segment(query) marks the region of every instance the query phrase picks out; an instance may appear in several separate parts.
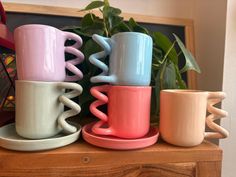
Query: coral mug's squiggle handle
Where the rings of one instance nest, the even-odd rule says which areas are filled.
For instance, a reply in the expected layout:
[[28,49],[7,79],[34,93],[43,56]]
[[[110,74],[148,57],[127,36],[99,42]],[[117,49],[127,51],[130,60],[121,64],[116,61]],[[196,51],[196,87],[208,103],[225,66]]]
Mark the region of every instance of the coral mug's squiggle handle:
[[92,77],[91,77],[90,81],[93,83],[101,83],[99,82],[112,83],[112,84],[114,83],[116,79],[115,76],[111,75],[112,76],[108,76],[108,73],[109,69],[107,65],[98,59],[104,58],[111,53],[111,42],[110,38],[108,38],[94,34],[92,37],[94,41],[100,45],[100,46],[105,50],[94,54],[93,54],[89,57],[89,61],[94,65],[98,67],[98,68],[102,70],[102,74],[101,72],[99,75]]
[[81,37],[73,33],[68,32],[64,32],[66,39],[71,39],[77,42],[74,45],[70,46],[66,46],[65,48],[65,52],[72,54],[76,56],[76,58],[68,61],[66,61],[66,63],[65,67],[71,72],[76,75],[70,76],[67,75],[65,81],[77,81],[83,78],[83,74],[75,65],[79,64],[80,63],[84,60],[84,56],[82,52],[77,49],[78,48],[82,46],[82,41]]
[[77,131],[77,128],[67,123],[66,120],[68,118],[76,115],[80,113],[81,109],[81,108],[78,104],[70,99],[78,96],[82,93],[83,89],[82,88],[79,84],[75,83],[60,82],[59,84],[58,82],[58,87],[62,89],[68,89],[73,90],[64,94],[59,97],[59,101],[71,109],[64,112],[58,117],[58,123],[61,128],[62,126],[63,131],[68,134],[73,133]]
[[105,92],[106,94],[109,90],[110,86],[108,85],[104,85],[100,86],[96,86],[91,88],[91,91],[90,91],[93,96],[99,100],[94,101],[90,106],[90,110],[92,114],[93,114],[100,119],[102,120],[100,121],[99,121],[92,127],[92,131],[97,134],[102,135],[112,135],[113,133],[112,129],[110,128],[101,128],[102,126],[108,122],[108,116],[104,113],[97,109],[97,107],[108,103],[108,97],[104,94],[100,92]]
[[216,132],[206,132],[205,134],[205,138],[218,138],[216,139],[226,138],[229,136],[229,132],[227,130],[213,122],[216,120],[227,116],[229,114],[225,111],[212,106],[222,101],[226,96],[227,95],[223,92],[209,92],[208,95],[208,103],[207,108],[210,114],[206,119],[206,123],[210,129],[211,129]]

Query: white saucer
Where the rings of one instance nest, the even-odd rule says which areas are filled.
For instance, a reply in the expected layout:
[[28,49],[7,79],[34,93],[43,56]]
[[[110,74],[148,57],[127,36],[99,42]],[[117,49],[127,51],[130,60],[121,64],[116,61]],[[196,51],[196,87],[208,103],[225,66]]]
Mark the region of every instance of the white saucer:
[[79,138],[81,130],[81,126],[79,124],[75,124],[76,127],[77,125],[77,130],[75,133],[67,135],[61,133],[55,136],[45,139],[33,140],[25,139],[16,134],[15,128],[15,124],[11,123],[2,127],[0,127],[0,147],[2,147],[8,149],[20,151],[36,151],[47,150],[56,148],[64,146],[70,144],[74,142]]

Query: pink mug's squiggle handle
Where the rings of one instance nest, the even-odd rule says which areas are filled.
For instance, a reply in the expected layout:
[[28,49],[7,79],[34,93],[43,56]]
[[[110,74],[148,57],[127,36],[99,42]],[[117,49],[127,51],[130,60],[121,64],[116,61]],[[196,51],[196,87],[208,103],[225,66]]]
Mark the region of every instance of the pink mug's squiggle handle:
[[92,131],[97,134],[104,135],[112,135],[113,133],[112,129],[110,128],[101,128],[104,124],[108,122],[108,116],[104,113],[97,109],[97,107],[105,104],[108,103],[108,97],[104,94],[100,92],[105,92],[107,93],[109,91],[110,85],[101,85],[103,86],[98,86],[92,87],[90,91],[93,96],[99,100],[94,101],[90,106],[90,110],[92,114],[93,114],[100,119],[102,120],[100,121],[99,121],[93,126]]
[[208,111],[210,114],[206,119],[206,123],[210,129],[211,129],[215,132],[206,132],[205,134],[205,138],[215,138],[219,139],[226,138],[229,136],[229,132],[225,129],[214,122],[215,120],[220,119],[227,116],[229,114],[225,111],[212,106],[222,101],[226,96],[227,95],[223,92],[209,92],[208,101],[208,105],[207,107]]
[[64,32],[66,39],[71,39],[77,42],[74,45],[70,46],[66,46],[65,48],[65,52],[72,54],[76,56],[76,58],[68,61],[66,61],[66,63],[65,67],[71,72],[75,74],[76,75],[70,76],[67,75],[65,81],[77,81],[83,78],[83,74],[75,65],[79,64],[80,63],[84,60],[84,56],[82,52],[77,49],[78,48],[82,46],[82,41],[81,37],[73,33],[68,32]]

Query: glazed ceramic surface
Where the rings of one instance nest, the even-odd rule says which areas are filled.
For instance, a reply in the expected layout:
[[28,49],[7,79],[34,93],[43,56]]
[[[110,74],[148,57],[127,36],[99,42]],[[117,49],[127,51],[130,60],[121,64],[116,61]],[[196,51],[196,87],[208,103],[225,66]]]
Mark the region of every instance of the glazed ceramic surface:
[[[64,32],[57,29],[53,27],[44,25],[38,25],[24,25],[17,28],[14,32],[14,39],[15,43],[16,53],[17,75],[19,80],[46,81],[75,81],[80,79],[84,76],[79,69],[75,65],[80,63],[84,58],[84,56],[77,48],[82,45],[82,39],[78,35],[68,32]],[[69,61],[65,61],[65,52],[70,53],[76,56],[77,58]],[[65,41],[69,39],[76,41],[75,45],[71,46],[65,46]],[[66,76],[66,68],[76,75],[73,76]]]
[[[93,128],[93,132],[100,135],[111,135],[124,138],[138,138],[143,136],[149,131],[150,123],[150,111],[151,91],[151,87],[145,86],[141,87],[127,86],[118,86],[105,85],[101,86],[96,86],[91,89],[91,94],[99,100],[93,102],[90,106],[90,111],[97,117],[101,120],[95,124]],[[108,105],[108,113],[104,113],[97,109],[97,107],[107,103]],[[107,122],[109,126],[105,128],[102,126]],[[103,92],[107,93],[107,96],[102,93]]]
[[[75,83],[57,82],[45,82],[27,81],[17,80],[16,83],[16,130],[19,135],[25,138],[34,139],[48,138],[57,134],[63,130],[68,133],[73,133],[77,131],[75,127],[69,124],[64,120],[69,117],[74,116],[80,112],[80,106],[76,103],[69,99],[76,97],[81,94],[82,90],[81,86]],[[71,109],[64,112],[64,105]],[[65,89],[70,89],[73,90],[65,94]]]
[[[212,121],[227,116],[227,112],[223,110],[214,107],[213,105],[220,102],[221,100],[225,98],[225,93],[221,92],[208,92],[192,90],[162,90],[160,96],[160,132],[163,139],[169,143],[176,145],[183,146],[193,146],[198,145],[202,142],[204,138],[226,138],[229,132]],[[214,132],[205,132],[205,121],[207,124]],[[206,117],[207,109],[210,115]]]
[[[152,52],[152,38],[146,34],[134,32],[125,32],[121,33],[114,34],[111,38],[105,38],[101,36],[94,34],[93,38],[104,50],[104,51],[91,55],[89,59],[92,64],[93,64],[104,71],[99,75],[91,78],[91,82],[98,83],[103,82],[110,83],[116,85],[136,85],[147,86],[150,84],[151,74]],[[102,62],[98,59],[103,58],[108,55],[110,55],[109,62],[109,68]]]
[[81,126],[77,124],[73,124],[77,127],[77,131],[72,134],[67,135],[62,133],[58,134],[55,136],[50,138],[37,140],[33,140],[25,139],[17,134],[15,130],[15,124],[13,123],[14,124],[9,124],[4,126],[0,128],[0,147],[1,147],[12,150],[23,151],[37,151],[48,150],[65,146],[74,142],[79,138],[81,130]]
[[152,145],[156,143],[158,139],[159,133],[158,129],[154,127],[150,127],[148,133],[144,136],[140,138],[134,139],[124,139],[112,136],[106,136],[98,135],[92,132],[92,128],[96,122],[94,122],[84,126],[82,130],[82,134],[84,139],[89,143],[96,146],[106,148],[120,150],[127,150],[144,148]]

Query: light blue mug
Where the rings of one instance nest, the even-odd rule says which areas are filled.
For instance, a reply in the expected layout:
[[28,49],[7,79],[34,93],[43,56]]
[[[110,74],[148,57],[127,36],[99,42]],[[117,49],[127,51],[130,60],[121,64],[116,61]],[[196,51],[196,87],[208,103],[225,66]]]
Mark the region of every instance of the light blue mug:
[[[153,43],[151,37],[145,34],[136,32],[122,32],[114,35],[110,38],[108,38],[95,34],[92,36],[93,40],[101,46],[105,50],[100,52],[93,54],[89,57],[89,61],[96,66],[102,70],[102,73],[98,75],[90,78],[92,83],[98,83],[102,82],[109,83],[115,85],[127,85],[146,86],[150,84],[151,80],[151,75],[152,53]],[[109,62],[109,67],[101,61],[99,59],[106,57],[108,55],[110,55]]]

